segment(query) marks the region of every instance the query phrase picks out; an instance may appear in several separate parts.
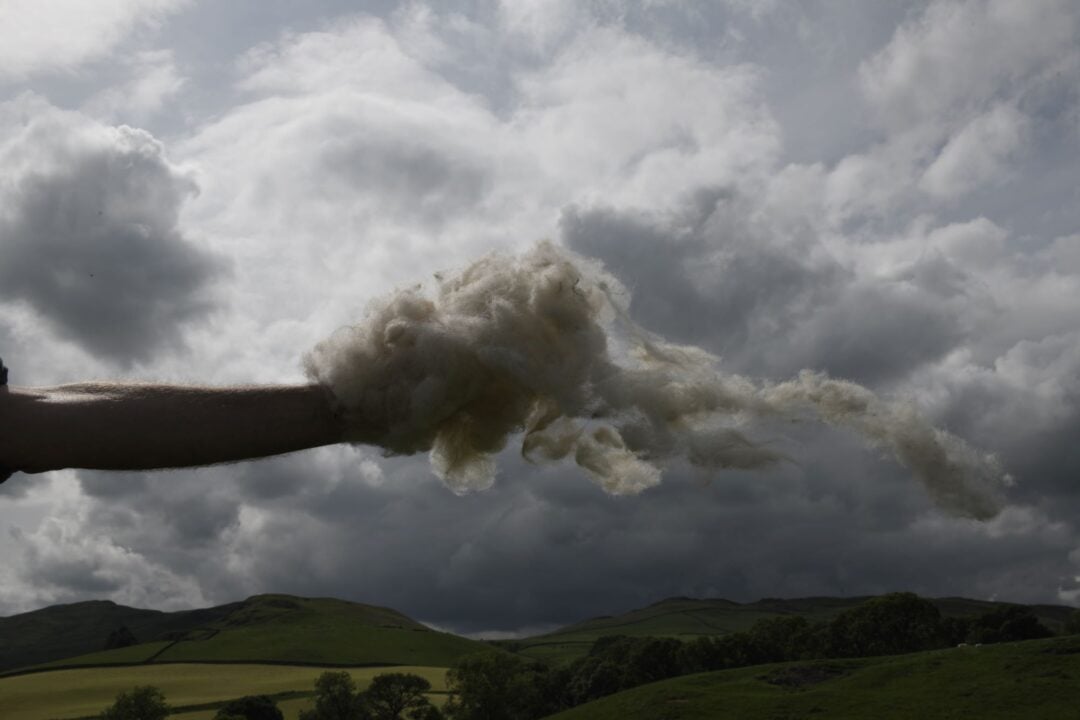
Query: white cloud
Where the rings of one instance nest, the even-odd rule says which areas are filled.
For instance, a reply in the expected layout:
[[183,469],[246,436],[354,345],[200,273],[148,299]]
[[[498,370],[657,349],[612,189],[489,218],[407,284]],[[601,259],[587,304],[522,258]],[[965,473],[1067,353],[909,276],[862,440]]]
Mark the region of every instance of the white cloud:
[[837,226],[851,219],[895,217],[902,208],[910,207],[915,187],[913,181],[929,154],[929,143],[918,133],[902,133],[891,137],[863,152],[850,154],[839,161],[826,177],[824,198],[829,222]]
[[1006,162],[1021,146],[1030,123],[1029,119],[1010,106],[1002,104],[975,118],[952,137],[926,170],[919,182],[920,189],[945,200],[956,198],[988,182],[1001,181],[1006,169]]
[[513,119],[513,129],[552,183],[575,189],[561,198],[564,202],[589,201],[602,197],[611,202],[642,207],[666,207],[693,187],[751,182],[773,163],[779,148],[779,131],[759,96],[757,71],[751,66],[717,67],[663,50],[640,38],[610,28],[583,32],[544,69],[524,74],[519,81],[521,103]]
[[503,114],[452,81],[462,58],[438,52],[431,18],[420,12],[395,16],[393,23],[367,17],[346,18],[313,33],[289,34],[243,56],[239,86],[246,99],[176,149],[203,192],[184,208],[184,221],[235,260],[232,332],[249,332],[248,321],[261,328],[255,340],[223,351],[219,332],[208,334],[196,354],[217,377],[241,379],[252,373],[269,379],[293,370],[302,352],[336,325],[355,317],[367,298],[498,247],[518,247],[555,233],[560,210],[567,204],[602,196],[627,205],[661,206],[696,187],[759,178],[778,150],[777,130],[756,93],[757,77],[751,67],[717,68],[611,28],[586,31],[543,67],[508,65],[500,70],[514,89],[515,111]]
[[939,249],[946,255],[964,267],[986,269],[1006,259],[1008,232],[985,217],[980,217],[966,222],[950,224],[930,231],[926,237],[926,242],[929,247]]
[[833,221],[869,216],[887,218],[926,201],[914,192],[917,187],[933,201],[956,201],[972,191],[1003,186],[1011,179],[1011,166],[1040,142],[1056,142],[1050,127],[1031,114],[1060,113],[1063,102],[1077,112],[1078,99],[1061,91],[1062,77],[1080,81],[1080,47],[1074,42],[1080,22],[1077,6],[1067,0],[1037,0],[1019,4],[1008,0],[937,0],[897,28],[887,46],[860,65],[858,76],[863,98],[875,115],[882,137],[871,149],[850,155],[838,163],[829,180]]
[[[1018,211],[1063,217],[1080,199],[1064,136],[1077,137],[1077,6],[1063,0],[911,2],[909,10],[842,3],[786,3],[598,2],[411,4],[382,18],[358,16],[314,20],[295,11],[287,25],[252,1],[266,25],[218,31],[232,43],[201,68],[202,38],[155,36],[156,51],[124,61],[110,54],[144,22],[135,13],[169,4],[111,4],[71,47],[6,65],[9,81],[99,58],[126,73],[110,88],[84,86],[70,96],[43,84],[51,103],[0,103],[5,138],[0,193],[7,197],[39,175],[67,177],[91,144],[199,186],[199,195],[169,195],[169,183],[135,183],[165,204],[141,203],[142,194],[106,193],[119,205],[175,211],[173,229],[194,248],[212,247],[235,267],[216,312],[184,327],[189,353],[159,353],[135,367],[145,376],[196,382],[300,381],[299,356],[338,325],[356,318],[368,298],[494,248],[512,248],[589,223],[594,250],[635,282],[637,310],[661,332],[715,347],[729,367],[775,376],[807,363],[865,376],[879,390],[913,397],[928,415],[1017,466],[1016,509],[990,530],[934,516],[917,490],[839,437],[806,435],[795,465],[763,481],[733,472],[705,486],[681,477],[641,500],[614,504],[558,473],[500,457],[513,472],[490,493],[454,500],[417,465],[337,448],[265,462],[154,478],[80,474],[85,495],[50,504],[69,516],[43,525],[42,497],[27,496],[23,536],[3,539],[13,560],[1,574],[8,608],[92,595],[87,583],[113,583],[125,571],[198,603],[269,589],[337,594],[400,606],[436,620],[493,628],[562,620],[667,593],[730,595],[854,593],[903,588],[1049,600],[1075,546],[1076,464],[1069,452],[1080,424],[1076,384],[1080,271],[1074,225],[1042,235],[1023,228]],[[116,370],[78,344],[42,333],[41,316],[23,298],[4,305],[1,352],[21,380],[55,382]],[[781,166],[785,142],[768,90],[806,96],[785,110],[784,122],[805,124],[803,156],[822,163]],[[107,126],[156,120],[178,105],[193,114],[166,148],[142,131]],[[83,107],[105,122],[58,112],[54,106]],[[140,601],[137,590],[117,586],[113,598]],[[72,184],[53,183],[42,196],[63,197]],[[51,134],[9,130],[52,122]],[[202,20],[217,20],[217,6],[204,3]],[[217,57],[241,57],[235,66],[214,66]],[[123,173],[100,177],[125,188]]]
[[1080,276],[1080,234],[1071,235],[1055,238],[1048,247],[1044,250],[1043,255],[1048,266],[1058,272],[1076,276]]
[[25,611],[49,604],[71,602],[89,597],[107,597],[123,604],[164,609],[178,609],[207,605],[197,579],[174,571],[132,547],[117,541],[114,528],[97,525],[90,518],[93,505],[80,493],[71,473],[57,473],[52,482],[40,477],[33,481],[40,487],[27,502],[41,502],[43,493],[50,501],[50,509],[46,517],[29,530],[23,529],[30,518],[25,516],[8,527],[6,549],[7,557],[1,577],[5,580],[0,595],[0,611],[5,614]]
[[1022,3],[1009,0],[935,0],[921,15],[900,27],[887,47],[863,65],[860,74],[863,90],[887,127],[900,129],[923,123],[943,123],[947,126],[983,111],[1002,93],[1012,95],[1022,91],[1023,81],[1062,54],[1076,53],[1077,5],[1069,0],[1030,0]]
[[596,26],[595,14],[597,10],[610,12],[617,11],[619,2],[582,2],[578,0],[501,0],[498,4],[499,20],[503,32],[525,41],[533,52],[551,51],[557,44],[573,37],[584,25]]
[[180,92],[186,81],[180,74],[174,60],[172,51],[167,50],[140,52],[127,61],[131,76],[128,81],[97,93],[87,101],[83,108],[84,113],[107,122],[137,125],[161,111],[165,104]]
[[77,0],[6,0],[0,6],[0,80],[20,80],[39,72],[72,70],[81,64],[102,58],[127,36],[140,27],[152,27],[187,4],[188,0],[96,0],[91,4]]

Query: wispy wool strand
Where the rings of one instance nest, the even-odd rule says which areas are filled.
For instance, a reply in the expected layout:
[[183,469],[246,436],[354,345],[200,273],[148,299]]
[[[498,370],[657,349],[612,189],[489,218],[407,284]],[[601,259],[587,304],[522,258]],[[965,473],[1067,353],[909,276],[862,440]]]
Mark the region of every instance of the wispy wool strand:
[[786,459],[782,453],[750,438],[746,428],[756,420],[814,418],[851,429],[916,474],[938,506],[953,514],[984,519],[999,512],[1007,476],[993,455],[980,453],[959,438],[930,425],[910,404],[887,402],[860,385],[807,371],[783,383],[760,383],[720,371],[718,358],[699,348],[672,344],[642,329],[628,318],[629,292],[598,264],[544,241],[520,256],[489,255],[454,274],[438,277],[432,292],[416,285],[374,301],[360,324],[343,328],[317,346],[304,358],[307,375],[328,388],[350,421],[352,441],[379,445],[390,456],[429,452],[433,471],[457,492],[488,488],[495,478],[494,455],[520,434],[523,455],[532,460],[572,459],[609,493],[637,493],[660,482],[663,463],[678,457],[705,468],[761,469]]

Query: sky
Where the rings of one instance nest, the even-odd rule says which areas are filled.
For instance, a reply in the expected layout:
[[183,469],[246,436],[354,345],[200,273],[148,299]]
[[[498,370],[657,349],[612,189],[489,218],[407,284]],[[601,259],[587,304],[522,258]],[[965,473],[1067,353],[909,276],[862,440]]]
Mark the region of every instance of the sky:
[[0,490],[0,616],[92,597],[161,610],[208,606],[270,591],[382,604],[458,633],[527,633],[676,596],[752,599],[913,591],[925,595],[1073,604],[1080,601],[1080,5],[1070,0],[944,0],[868,3],[857,0],[483,0],[436,2],[108,0],[7,0],[0,2],[0,352],[16,385],[50,385],[101,378],[207,384],[303,382],[302,356],[336,328],[359,321],[369,301],[495,250],[518,253],[544,238],[600,262],[630,289],[632,318],[656,334],[715,352],[725,370],[765,382],[812,368],[913,405],[935,424],[996,455],[1015,479],[999,516],[982,522],[942,512],[910,473],[843,430],[800,424],[774,440],[794,460],[764,472],[704,472],[674,463],[661,484],[634,497],[611,497],[567,463],[531,465],[509,447],[491,490],[457,496],[433,476],[426,457],[385,458],[374,448],[342,445],[244,464],[158,473],[57,472],[13,477]]

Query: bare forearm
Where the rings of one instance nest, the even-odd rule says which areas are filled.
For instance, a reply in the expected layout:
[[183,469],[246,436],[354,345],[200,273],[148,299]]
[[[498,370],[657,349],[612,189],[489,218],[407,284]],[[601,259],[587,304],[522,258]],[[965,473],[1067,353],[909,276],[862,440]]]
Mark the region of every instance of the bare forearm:
[[316,385],[216,388],[138,384],[91,383],[47,388],[9,388],[0,402],[0,435],[4,436],[0,457],[7,466],[31,472],[68,468],[129,470],[197,466],[262,457],[340,442],[343,432],[324,391]]

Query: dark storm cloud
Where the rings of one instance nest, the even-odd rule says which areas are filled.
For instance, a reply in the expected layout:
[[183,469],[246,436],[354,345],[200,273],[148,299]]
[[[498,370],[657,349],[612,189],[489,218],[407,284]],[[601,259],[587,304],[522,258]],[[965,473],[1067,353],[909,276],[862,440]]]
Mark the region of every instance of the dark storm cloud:
[[[794,460],[761,475],[736,472],[708,475],[674,466],[662,485],[634,498],[611,498],[563,465],[530,466],[510,451],[499,457],[500,477],[490,491],[457,498],[432,477],[425,460],[391,459],[364,466],[348,449],[303,453],[260,462],[155,475],[80,472],[85,516],[60,533],[51,525],[35,535],[23,574],[33,586],[61,589],[41,601],[147,591],[148,605],[162,606],[187,586],[182,602],[227,602],[259,591],[329,595],[388,605],[428,621],[465,631],[565,622],[637,607],[674,594],[745,600],[768,596],[851,595],[899,590],[1023,601],[1077,598],[1080,401],[1076,298],[1076,197],[1075,68],[1044,75],[1047,92],[1021,97],[1034,146],[966,196],[943,203],[923,198],[929,231],[975,229],[959,254],[913,230],[913,207],[881,203],[884,217],[837,227],[814,206],[846,157],[862,152],[884,169],[850,181],[850,193],[870,205],[894,184],[910,191],[920,178],[895,155],[872,156],[889,132],[868,122],[858,82],[860,63],[882,49],[905,21],[918,22],[926,2],[883,7],[826,0],[810,3],[780,2],[762,15],[734,13],[728,3],[654,4],[626,13],[628,28],[665,47],[719,63],[759,62],[768,105],[783,131],[783,161],[823,162],[794,169],[807,182],[777,201],[748,179],[746,186],[702,190],[673,211],[656,210],[652,197],[610,198],[584,185],[558,197],[590,198],[562,215],[562,238],[572,249],[601,259],[634,291],[634,318],[673,340],[702,344],[722,356],[724,369],[777,379],[807,366],[859,380],[882,392],[911,389],[942,426],[999,455],[1019,481],[1002,516],[985,524],[942,517],[908,475],[842,432],[799,425],[776,433],[775,444]],[[257,208],[270,213],[293,202],[337,223],[357,207],[394,220],[414,216],[429,230],[447,218],[476,216],[476,233],[492,229],[481,209],[504,178],[482,175],[483,159],[454,128],[362,115],[366,103],[345,92],[256,105],[289,132],[257,134],[247,115],[225,145],[251,142],[250,156],[266,160],[269,171],[234,178],[266,201]],[[924,55],[946,60],[917,75],[913,99],[925,98],[923,76],[973,72],[954,85],[964,91],[997,61],[947,38]],[[509,118],[519,97],[505,46],[479,44],[493,53],[476,80],[478,94]],[[189,189],[168,169],[157,168],[160,197],[137,186],[100,197],[131,198],[137,207],[175,208]],[[87,186],[89,170],[76,177],[64,166],[22,176],[42,187]],[[976,28],[988,2],[933,4],[962,11],[960,33]],[[169,288],[182,308],[207,275],[189,269],[186,296],[179,284]],[[1056,236],[1063,255],[1045,268],[1030,257]],[[548,212],[543,185],[505,185]],[[172,249],[185,248],[172,217],[153,227]],[[611,128],[582,114],[591,141]],[[1008,31],[1010,53],[1038,43]],[[945,133],[958,119],[930,117],[927,123]],[[629,104],[623,109],[645,127],[651,116]],[[197,309],[168,316],[175,323],[198,317]],[[575,22],[564,32],[569,39],[591,23]],[[830,233],[841,248],[833,255],[823,246]],[[532,65],[552,61],[538,45]],[[301,106],[314,119],[298,123]]]
[[913,521],[928,508],[900,474],[880,473],[875,458],[851,461],[851,446],[817,438],[820,446],[804,468],[793,466],[768,474],[729,473],[708,482],[684,473],[636,498],[612,498],[556,466],[537,471],[509,455],[500,459],[508,474],[488,492],[456,497],[430,478],[421,462],[388,461],[386,483],[378,487],[347,481],[342,485],[313,483],[301,508],[294,500],[267,507],[266,521],[237,548],[253,586],[306,595],[331,594],[388,605],[425,620],[465,631],[515,628],[527,624],[562,623],[637,607],[674,594],[750,600],[763,596],[835,595],[914,589],[927,594],[950,594],[959,583],[981,597],[997,593],[1019,600],[1044,597],[998,580],[1033,571],[1054,577],[1067,572],[1068,534],[990,537],[978,523],[921,527]]
[[[873,471],[873,463],[826,462],[811,473],[793,467],[763,476],[733,473],[706,483],[684,474],[638,498],[614,498],[556,467],[537,472],[509,457],[501,459],[509,474],[490,491],[458,498],[429,477],[421,462],[389,461],[385,485],[374,487],[348,479],[331,482],[304,474],[302,464],[290,463],[304,499],[252,504],[264,517],[238,544],[224,531],[212,553],[204,546],[181,556],[180,537],[157,535],[158,514],[141,515],[142,531],[108,530],[150,563],[197,576],[211,602],[222,602],[267,589],[310,596],[332,595],[392,606],[421,619],[466,631],[516,628],[526,624],[563,623],[640,606],[669,595],[686,595],[751,600],[763,596],[838,595],[913,589],[926,594],[952,594],[960,584],[972,595],[1045,600],[1035,585],[1011,584],[1032,574],[1054,577],[1065,573],[1069,537],[1060,533],[990,536],[975,524],[912,526],[912,519],[926,507],[906,493],[903,478],[875,479],[873,489],[828,477],[846,465],[849,472]],[[56,552],[40,557],[40,580],[74,589],[111,580],[124,565],[121,559],[89,555],[74,559]],[[101,513],[95,513],[97,529],[109,527]],[[171,512],[169,499],[158,500]]]
[[213,307],[207,293],[208,284],[222,269],[221,261],[194,246],[178,229],[178,212],[183,202],[196,188],[167,163],[159,143],[142,131],[125,128],[86,128],[48,118],[30,122],[21,139],[33,155],[7,169],[9,191],[0,220],[0,298],[28,303],[60,334],[94,353],[124,365],[147,360],[163,349],[179,344],[179,327],[204,316]]
[[121,588],[125,581],[122,576],[101,573],[103,564],[98,560],[89,560],[84,557],[66,557],[59,556],[36,557],[32,552],[26,560],[30,569],[23,577],[37,585],[44,585],[62,588],[67,596],[72,597],[106,595]]
[[80,471],[79,478],[85,492],[100,501],[96,508],[104,526],[114,527],[118,522],[149,529],[180,548],[205,545],[219,540],[221,533],[237,522],[240,500],[234,488],[224,481],[228,476],[221,470],[180,470],[153,474],[137,473],[113,473]]
[[736,191],[701,191],[678,211],[664,214],[617,211],[605,208],[569,209],[561,220],[562,239],[574,250],[601,259],[633,292],[632,313],[646,326],[680,341],[705,346],[722,357],[728,369],[754,376],[786,376],[805,368],[824,371],[834,376],[872,384],[897,378],[923,363],[940,357],[961,340],[960,322],[941,302],[958,290],[942,280],[948,275],[915,265],[898,278],[861,278],[832,260],[809,230],[793,234],[762,222],[760,209]]
[[665,214],[613,210],[601,207],[567,209],[559,222],[563,241],[575,251],[600,259],[633,293],[632,315],[645,325],[678,341],[702,343],[726,356],[729,349],[745,345],[754,330],[755,315],[771,308],[790,306],[797,308],[818,303],[818,293],[827,292],[839,282],[837,267],[810,267],[804,259],[757,241],[759,233],[747,223],[746,202],[733,190],[702,190],[679,211]]
[[950,426],[969,429],[970,434],[993,439],[1019,481],[1013,493],[1018,501],[1040,506],[1052,517],[1073,525],[1080,506],[1080,455],[1075,439],[1080,435],[1080,334],[1073,332],[1050,336],[1040,341],[1021,342],[997,362],[994,371],[962,379],[956,383],[946,420]]

